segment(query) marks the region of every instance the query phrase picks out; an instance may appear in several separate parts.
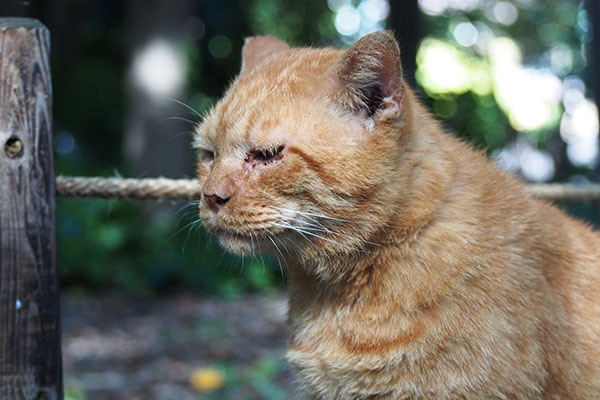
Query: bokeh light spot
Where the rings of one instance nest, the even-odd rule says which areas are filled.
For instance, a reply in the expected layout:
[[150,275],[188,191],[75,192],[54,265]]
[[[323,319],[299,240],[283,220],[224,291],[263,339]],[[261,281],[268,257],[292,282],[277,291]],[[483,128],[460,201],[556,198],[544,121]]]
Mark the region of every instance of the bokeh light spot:
[[225,59],[231,54],[232,50],[232,45],[231,41],[227,36],[223,35],[214,35],[210,40],[208,44],[208,49],[212,56],[218,59]]
[[469,22],[465,22],[457,25],[454,29],[453,34],[457,42],[461,45],[467,47],[473,46],[477,42],[478,38],[478,32],[474,25]]
[[138,53],[134,57],[132,70],[134,79],[136,84],[156,99],[163,99],[166,97],[171,96],[179,90],[184,80],[184,61],[182,56],[174,44],[162,39],[159,39],[151,42]]
[[72,133],[68,131],[63,130],[59,130],[54,137],[54,147],[56,152],[61,155],[67,155],[71,153],[75,150],[75,146],[76,144]]
[[335,26],[337,31],[341,34],[346,36],[350,36],[356,34],[360,27],[361,22],[361,18],[360,14],[357,9],[350,5],[343,5],[338,11],[335,17]]
[[508,26],[513,24],[517,21],[518,15],[518,11],[516,7],[512,3],[508,1],[499,1],[492,6],[492,13],[494,20],[500,23]]

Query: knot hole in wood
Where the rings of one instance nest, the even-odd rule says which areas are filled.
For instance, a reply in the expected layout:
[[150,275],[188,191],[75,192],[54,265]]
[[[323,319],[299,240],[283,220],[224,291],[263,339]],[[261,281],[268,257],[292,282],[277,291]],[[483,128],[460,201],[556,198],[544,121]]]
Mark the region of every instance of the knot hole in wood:
[[6,142],[4,147],[6,155],[10,158],[13,159],[19,158],[23,155],[24,151],[23,144],[19,138],[15,136],[11,136]]

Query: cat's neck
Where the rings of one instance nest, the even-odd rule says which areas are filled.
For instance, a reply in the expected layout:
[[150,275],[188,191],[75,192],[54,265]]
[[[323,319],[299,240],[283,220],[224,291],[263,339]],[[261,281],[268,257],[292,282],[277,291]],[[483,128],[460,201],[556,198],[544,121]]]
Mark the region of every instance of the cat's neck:
[[[321,256],[317,253],[296,262],[290,281],[292,289],[292,302],[295,295],[305,299],[308,287],[315,291],[311,297],[319,297],[321,293],[328,293],[329,298],[320,301],[343,304],[376,303],[383,298],[403,297],[398,301],[409,308],[419,306],[425,281],[415,284],[413,271],[398,269],[399,262],[410,247],[417,243],[421,232],[428,227],[437,215],[439,207],[446,201],[461,163],[453,156],[451,147],[439,142],[449,140],[441,132],[439,125],[418,102],[413,92],[407,87],[405,103],[405,120],[397,129],[403,150],[397,164],[396,196],[390,204],[388,216],[360,250],[353,252],[338,254],[334,257],[328,254]],[[336,276],[327,276],[313,271],[336,271]]]

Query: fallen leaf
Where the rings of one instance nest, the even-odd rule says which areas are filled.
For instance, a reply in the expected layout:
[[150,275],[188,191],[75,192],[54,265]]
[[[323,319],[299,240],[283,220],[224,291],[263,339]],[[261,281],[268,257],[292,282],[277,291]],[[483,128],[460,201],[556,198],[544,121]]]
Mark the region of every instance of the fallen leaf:
[[200,368],[193,371],[190,376],[189,380],[190,384],[195,390],[202,391],[212,391],[221,388],[225,382],[225,378],[222,372],[214,368]]

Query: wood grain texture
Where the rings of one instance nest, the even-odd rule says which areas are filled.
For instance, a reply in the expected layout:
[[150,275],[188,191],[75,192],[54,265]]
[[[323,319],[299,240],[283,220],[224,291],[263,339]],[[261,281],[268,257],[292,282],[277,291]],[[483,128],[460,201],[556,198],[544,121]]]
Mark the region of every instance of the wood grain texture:
[[36,19],[0,18],[0,146],[0,238],[0,399],[63,399],[56,255],[54,184],[51,138],[52,124],[51,106],[52,94],[49,64],[49,31]]

